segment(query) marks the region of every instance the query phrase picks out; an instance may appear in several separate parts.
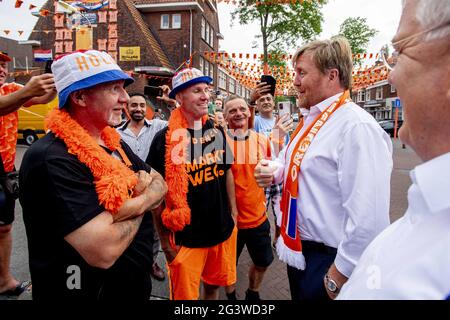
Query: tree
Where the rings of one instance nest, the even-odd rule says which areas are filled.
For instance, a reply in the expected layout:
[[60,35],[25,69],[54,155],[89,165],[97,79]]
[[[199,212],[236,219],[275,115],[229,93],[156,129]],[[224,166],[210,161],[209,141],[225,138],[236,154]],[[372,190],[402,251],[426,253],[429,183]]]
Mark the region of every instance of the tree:
[[[367,24],[366,18],[358,17],[350,17],[345,20],[341,25],[339,35],[343,36],[347,38],[350,44],[352,51],[353,55],[360,54],[366,52],[367,47],[371,38],[379,32],[375,29],[370,28]],[[354,58],[354,65],[362,66],[362,59]]]
[[300,40],[308,41],[314,39],[322,30],[323,15],[321,9],[326,0],[302,1],[289,2],[289,4],[284,4],[279,0],[243,0],[239,2],[238,8],[232,13],[232,21],[238,19],[239,23],[243,25],[258,21],[260,25],[261,34],[256,37],[262,39],[264,59],[263,64],[268,64],[268,53],[270,49],[284,51],[288,48],[297,46],[297,42]]

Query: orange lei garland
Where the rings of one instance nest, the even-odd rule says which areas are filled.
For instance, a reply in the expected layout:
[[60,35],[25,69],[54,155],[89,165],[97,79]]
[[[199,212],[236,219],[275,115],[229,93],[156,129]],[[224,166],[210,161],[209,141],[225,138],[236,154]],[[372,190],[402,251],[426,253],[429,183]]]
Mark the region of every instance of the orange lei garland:
[[[165,179],[169,191],[166,195],[166,207],[161,216],[163,224],[170,230],[174,232],[181,231],[191,220],[191,211],[187,202],[188,184],[188,176],[185,169],[187,147],[189,143],[187,132],[177,140],[172,141],[172,137],[177,137],[174,133],[178,130],[186,130],[188,126],[187,121],[182,113],[181,108],[177,108],[171,114],[168,125],[168,130],[166,133],[165,171]],[[204,124],[208,118],[206,115],[202,119],[202,124]],[[175,159],[177,163],[173,163]]]
[[[79,161],[86,165],[94,176],[94,183],[100,204],[108,211],[114,214],[118,212],[124,201],[130,198],[133,190],[137,183],[137,177],[134,172],[125,165],[119,160],[110,155],[89,135],[85,129],[74,120],[70,116],[67,112],[55,109],[51,112],[46,120],[47,127],[59,138],[63,140],[67,147],[69,153],[76,155]],[[107,126],[101,133],[101,137],[108,149],[114,151],[121,148],[120,142],[121,138],[114,128]]]

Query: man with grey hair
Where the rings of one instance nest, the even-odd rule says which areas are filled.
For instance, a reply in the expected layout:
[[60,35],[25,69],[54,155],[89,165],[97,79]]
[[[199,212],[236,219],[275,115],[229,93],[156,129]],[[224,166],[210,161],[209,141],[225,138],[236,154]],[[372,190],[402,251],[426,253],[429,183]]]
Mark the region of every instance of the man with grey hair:
[[450,0],[406,0],[404,4],[400,24],[393,42],[397,57],[395,66],[391,64],[387,66],[393,69],[389,77],[390,83],[396,87],[404,109],[404,123],[399,133],[400,140],[414,149],[424,162],[411,171],[410,175],[413,183],[408,192],[408,208],[404,216],[385,230],[371,243],[363,254],[353,274],[339,296],[340,299],[446,299],[450,292],[450,200],[448,193],[450,186],[450,58]]
[[352,272],[361,254],[373,238],[389,224],[389,210],[390,176],[392,168],[392,148],[391,141],[372,116],[349,100],[352,66],[350,46],[346,38],[338,37],[328,40],[311,42],[298,50],[293,59],[296,75],[293,83],[298,92],[300,110],[303,116],[287,147],[282,150],[276,161],[261,161],[255,169],[255,177],[261,186],[283,182],[281,235],[277,243],[277,253],[281,260],[286,262],[291,293],[293,300],[335,298],[340,289]]

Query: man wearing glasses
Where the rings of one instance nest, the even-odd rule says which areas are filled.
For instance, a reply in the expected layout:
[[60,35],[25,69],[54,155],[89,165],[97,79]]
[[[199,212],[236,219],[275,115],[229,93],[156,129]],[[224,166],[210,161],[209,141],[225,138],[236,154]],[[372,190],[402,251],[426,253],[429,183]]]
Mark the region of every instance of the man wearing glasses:
[[399,132],[400,139],[414,149],[424,162],[411,171],[410,175],[413,183],[408,192],[409,205],[405,215],[380,234],[366,249],[350,279],[342,289],[339,299],[444,299],[449,296],[450,286],[450,138],[450,0],[406,0],[403,4],[403,11],[399,27],[392,43],[396,51],[395,58],[388,67],[393,68],[388,79],[397,89],[404,108],[404,123]]

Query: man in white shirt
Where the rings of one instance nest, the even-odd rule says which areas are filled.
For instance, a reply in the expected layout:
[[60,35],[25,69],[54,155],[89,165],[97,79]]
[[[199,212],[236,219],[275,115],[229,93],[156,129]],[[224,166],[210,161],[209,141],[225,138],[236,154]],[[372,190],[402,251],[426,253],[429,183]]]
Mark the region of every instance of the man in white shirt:
[[[132,93],[130,96],[130,100],[127,109],[130,116],[130,119],[120,126],[117,130],[121,136],[122,140],[128,144],[132,150],[141,160],[146,161],[152,141],[156,133],[167,126],[167,122],[159,119],[147,120],[145,117],[148,106],[145,96],[139,93]],[[153,258],[153,265],[151,271],[151,275],[156,279],[160,281],[164,280],[165,276],[163,271],[157,263],[156,260],[159,252],[160,242],[156,229],[154,233]]]
[[369,114],[348,99],[351,82],[352,63],[350,46],[345,38],[334,38],[330,40],[315,41],[300,48],[294,56],[293,63],[296,73],[294,84],[298,92],[299,103],[303,118],[287,147],[283,149],[275,162],[261,162],[255,170],[255,177],[261,186],[283,181],[282,218],[281,235],[277,243],[277,252],[281,260],[286,261],[292,299],[322,299],[335,298],[339,290],[351,274],[362,252],[374,237],[389,224],[390,177],[392,169],[392,145],[389,137]]
[[342,290],[339,299],[445,299],[450,293],[450,124],[450,0],[408,0],[403,3],[403,12],[397,33],[393,40],[393,45],[399,56],[395,61],[397,65],[386,63],[392,69],[388,80],[397,90],[403,106],[404,122],[399,132],[399,136],[402,142],[412,147],[424,162],[411,171],[410,175],[413,183],[408,192],[408,208],[404,216],[381,233],[368,247],[363,254],[352,276]]

